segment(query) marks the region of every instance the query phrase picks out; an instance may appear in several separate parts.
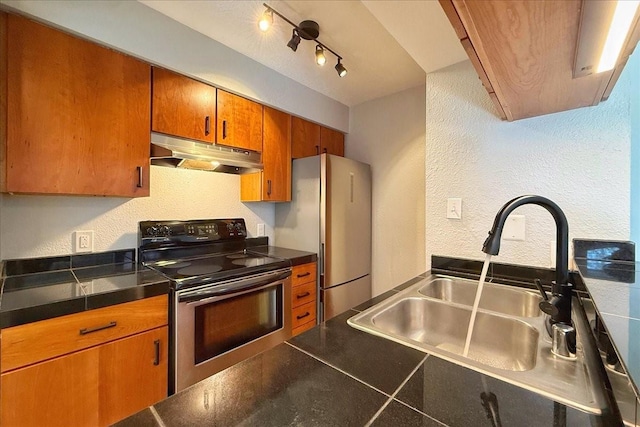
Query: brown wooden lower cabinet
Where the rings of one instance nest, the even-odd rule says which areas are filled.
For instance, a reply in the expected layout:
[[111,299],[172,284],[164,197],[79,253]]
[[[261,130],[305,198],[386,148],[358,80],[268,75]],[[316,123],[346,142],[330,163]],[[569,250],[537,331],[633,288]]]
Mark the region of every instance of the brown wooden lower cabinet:
[[167,397],[168,371],[168,329],[166,326],[107,344],[100,346],[99,373],[99,425],[109,425],[137,412]]
[[[23,359],[22,365],[4,369],[0,377],[0,423],[3,427],[44,426],[104,426],[112,424],[157,402],[167,396],[168,372],[168,349],[167,296],[160,296],[6,329],[2,333],[9,338],[21,331],[26,348],[37,348],[38,341],[53,350],[69,348],[65,353],[53,351],[41,352],[42,357],[37,360]],[[79,338],[88,335],[103,337],[103,341],[93,343],[83,348],[65,344],[68,340],[77,340],[62,333],[56,334],[61,342],[43,342],[41,331],[51,331],[51,325],[64,329],[60,324],[61,319],[69,322]],[[104,325],[103,316],[115,320],[105,328],[97,328],[89,333],[78,332],[76,323]],[[138,310],[153,321],[136,321],[127,325],[127,312],[132,309]],[[16,359],[4,347],[2,355],[3,362]],[[116,328],[121,324],[128,328],[126,336]],[[165,314],[162,320],[159,316],[161,311]]]
[[317,310],[316,306],[317,302],[317,262],[293,266],[292,277],[292,336],[295,336],[305,331],[314,327],[317,323]]
[[55,426],[97,426],[99,417],[98,404],[98,374],[99,348],[92,348],[12,371],[1,376],[2,399],[1,410],[1,425],[5,427]]

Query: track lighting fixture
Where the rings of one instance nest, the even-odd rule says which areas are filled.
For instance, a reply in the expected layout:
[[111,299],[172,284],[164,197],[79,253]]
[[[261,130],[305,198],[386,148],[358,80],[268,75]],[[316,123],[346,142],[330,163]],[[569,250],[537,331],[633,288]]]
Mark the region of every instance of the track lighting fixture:
[[287,46],[293,50],[295,52],[301,40],[301,39],[296,29],[294,29],[292,33],[292,37],[288,43]]
[[339,77],[343,77],[347,74],[347,70],[341,62],[342,57],[334,51],[318,40],[319,32],[319,26],[315,21],[309,20],[302,21],[299,25],[295,24],[274,9],[269,6],[265,3],[262,4],[266,8],[259,22],[259,28],[263,31],[267,31],[273,23],[273,15],[276,15],[293,27],[292,36],[287,45],[292,50],[296,52],[301,39],[312,40],[316,43],[315,54],[316,63],[321,67],[325,64],[327,59],[325,54],[325,50],[333,54],[337,59],[337,63],[335,67]]
[[339,77],[343,77],[347,74],[347,70],[341,63],[341,58],[338,58],[338,61],[335,67],[336,70],[339,76]]
[[316,60],[317,65],[322,66],[326,63],[326,58],[324,54],[324,50],[321,45],[317,45],[315,50],[315,54]]
[[260,20],[259,21],[259,27],[261,31],[266,32],[271,26],[273,22],[273,13],[271,9],[267,8],[264,12]]

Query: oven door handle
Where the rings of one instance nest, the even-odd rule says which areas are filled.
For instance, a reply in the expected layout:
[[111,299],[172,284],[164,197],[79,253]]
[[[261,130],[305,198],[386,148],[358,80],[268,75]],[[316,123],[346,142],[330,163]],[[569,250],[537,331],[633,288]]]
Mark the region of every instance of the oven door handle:
[[187,291],[178,295],[178,303],[186,303],[190,305],[195,303],[200,304],[216,300],[224,299],[232,295],[243,294],[254,290],[272,285],[291,276],[292,273],[290,269],[286,271],[280,271],[255,278],[251,280],[241,280],[226,284],[216,285],[210,288],[193,291]]

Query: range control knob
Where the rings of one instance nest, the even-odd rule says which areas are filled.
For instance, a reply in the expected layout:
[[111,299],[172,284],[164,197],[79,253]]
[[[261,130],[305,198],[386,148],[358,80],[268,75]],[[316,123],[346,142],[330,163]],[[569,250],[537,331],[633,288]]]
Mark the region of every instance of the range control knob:
[[161,229],[161,234],[166,237],[170,236],[171,234],[171,228],[168,226],[163,226]]
[[157,226],[150,226],[152,227],[148,227],[146,230],[147,235],[151,236],[155,236],[154,237],[158,235],[159,230]]

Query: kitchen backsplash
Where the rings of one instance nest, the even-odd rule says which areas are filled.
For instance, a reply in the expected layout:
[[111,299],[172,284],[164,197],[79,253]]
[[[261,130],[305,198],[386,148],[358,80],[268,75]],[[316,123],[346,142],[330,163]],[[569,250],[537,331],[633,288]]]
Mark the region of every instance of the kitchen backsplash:
[[257,237],[257,224],[265,224],[265,234],[273,239],[274,205],[267,203],[240,203],[240,177],[235,175],[159,167],[153,166],[151,170],[151,197],[137,199],[115,198],[15,195],[0,194],[0,259],[44,257],[71,254],[73,249],[72,232],[80,230],[94,230],[94,252],[99,252],[138,247],[137,227],[139,221],[160,219],[245,218],[250,237]]

